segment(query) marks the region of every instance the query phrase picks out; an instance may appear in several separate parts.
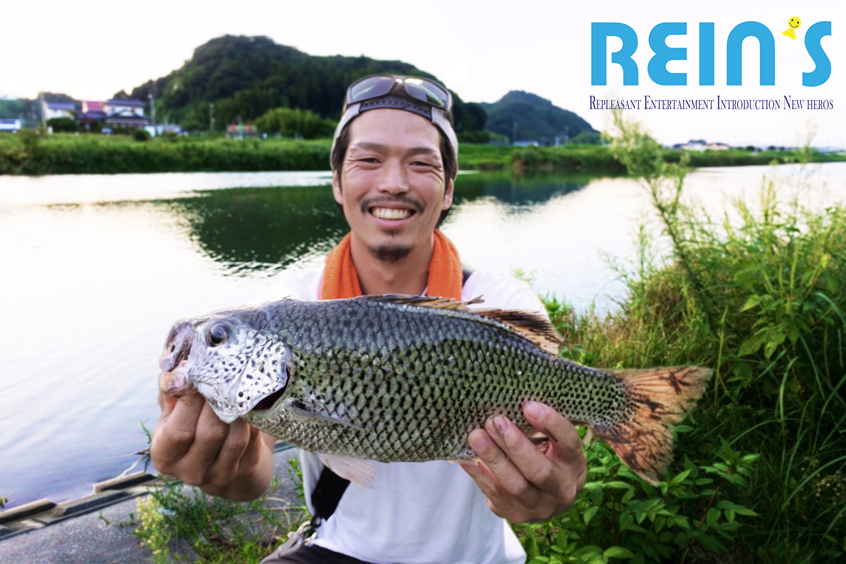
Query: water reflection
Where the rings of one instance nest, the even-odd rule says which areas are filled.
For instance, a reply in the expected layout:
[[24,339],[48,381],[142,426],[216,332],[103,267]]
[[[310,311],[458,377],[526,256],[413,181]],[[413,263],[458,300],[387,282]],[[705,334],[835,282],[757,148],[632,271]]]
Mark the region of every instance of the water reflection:
[[[192,196],[158,202],[187,222],[193,239],[204,254],[224,266],[225,274],[240,275],[260,271],[272,273],[304,260],[324,254],[339,242],[348,229],[333,199],[331,186],[298,186],[197,191]],[[469,174],[459,176],[456,183],[455,208],[490,197],[505,205],[505,214],[531,211],[533,206],[586,187],[591,177],[513,177],[509,175]]]
[[515,176],[508,174],[471,174],[458,176],[456,183],[456,196],[458,204],[476,199],[483,196],[491,196],[503,203],[512,204],[512,212],[526,211],[526,206],[542,203],[558,196],[567,194],[586,187],[592,181],[598,177],[585,175],[565,177],[559,175],[529,176]]
[[229,274],[239,274],[259,270],[276,271],[310,256],[325,253],[341,239],[348,229],[346,223],[340,215],[332,195],[331,185],[321,186],[301,186],[274,188],[245,188],[199,192],[196,197],[184,198],[164,202],[173,212],[183,217],[188,224],[193,238],[201,251],[217,262],[222,263]]

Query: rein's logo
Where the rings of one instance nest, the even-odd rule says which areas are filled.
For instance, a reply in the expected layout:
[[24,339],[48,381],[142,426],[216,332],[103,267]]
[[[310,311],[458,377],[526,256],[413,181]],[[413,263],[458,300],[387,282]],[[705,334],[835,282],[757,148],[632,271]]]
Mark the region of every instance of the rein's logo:
[[[612,22],[593,22],[591,26],[591,86],[607,85],[607,38],[611,36],[622,39],[622,47],[611,55],[611,62],[623,68],[623,86],[637,86],[639,69],[632,57],[638,46],[637,33],[627,24]],[[774,36],[767,27],[757,21],[747,21],[736,25],[728,35],[726,50],[726,82],[728,86],[742,85],[742,43],[746,38],[755,37],[760,45],[760,85],[775,86],[775,43]],[[687,72],[669,72],[666,67],[668,62],[678,60],[687,61],[687,49],[683,47],[669,47],[666,43],[667,37],[673,35],[687,35],[687,24],[683,22],[667,22],[657,24],[649,33],[649,45],[654,53],[648,64],[648,76],[655,84],[670,86],[687,85]],[[805,47],[815,64],[813,72],[803,72],[802,86],[815,87],[824,84],[831,75],[831,63],[821,44],[822,37],[831,36],[831,21],[821,21],[810,26],[805,34]],[[699,27],[699,85],[714,85],[715,34],[713,22],[700,22]]]

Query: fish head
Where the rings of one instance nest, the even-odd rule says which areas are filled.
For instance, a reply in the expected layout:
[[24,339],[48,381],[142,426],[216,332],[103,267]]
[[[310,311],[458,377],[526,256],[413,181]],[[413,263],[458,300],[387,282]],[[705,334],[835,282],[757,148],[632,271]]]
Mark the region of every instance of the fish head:
[[264,400],[276,400],[283,394],[288,384],[296,362],[292,351],[280,336],[258,329],[252,318],[255,312],[238,310],[218,313],[206,317],[178,321],[171,328],[159,363],[162,373],[159,379],[160,391],[175,397],[200,392],[221,420],[230,423],[259,405]]

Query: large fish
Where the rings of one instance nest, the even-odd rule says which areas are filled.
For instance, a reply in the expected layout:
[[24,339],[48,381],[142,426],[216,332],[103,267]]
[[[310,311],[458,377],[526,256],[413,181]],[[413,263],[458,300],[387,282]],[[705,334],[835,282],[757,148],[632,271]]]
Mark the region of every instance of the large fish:
[[169,334],[161,361],[160,389],[173,396],[200,392],[222,420],[228,423],[239,417],[275,437],[315,453],[337,473],[368,489],[373,487],[373,465],[366,460],[395,461],[461,460],[476,457],[468,444],[468,434],[494,415],[505,415],[524,431],[532,430],[521,410],[529,399],[548,404],[576,424],[589,425],[594,435],[605,439],[629,467],[652,484],[658,481],[671,458],[673,443],[671,429],[703,391],[711,370],[689,366],[620,371],[592,369],[558,357],[559,338],[547,320],[536,314],[516,311],[468,309],[469,302],[417,296],[367,296],[353,299],[312,302],[284,300],[256,307],[230,310],[175,323]]

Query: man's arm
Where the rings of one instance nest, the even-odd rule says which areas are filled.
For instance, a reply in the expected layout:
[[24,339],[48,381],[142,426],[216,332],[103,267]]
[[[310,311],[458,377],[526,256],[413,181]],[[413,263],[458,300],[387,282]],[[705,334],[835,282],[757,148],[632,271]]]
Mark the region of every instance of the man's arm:
[[150,451],[153,464],[161,473],[173,476],[192,486],[197,486],[206,493],[234,501],[249,501],[259,498],[270,485],[275,469],[273,454],[275,438],[262,432],[239,419],[230,424],[222,422],[200,394],[185,396],[177,400],[160,392],[159,401],[162,410],[161,415],[153,431]]

